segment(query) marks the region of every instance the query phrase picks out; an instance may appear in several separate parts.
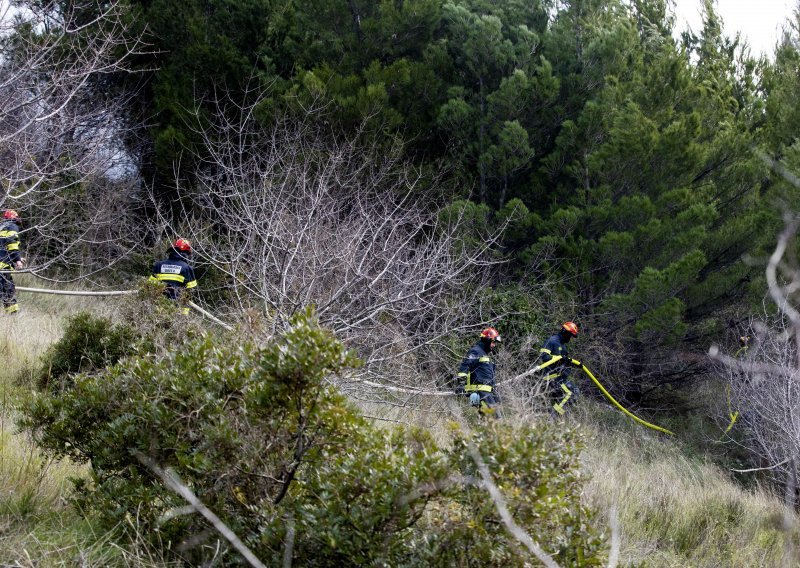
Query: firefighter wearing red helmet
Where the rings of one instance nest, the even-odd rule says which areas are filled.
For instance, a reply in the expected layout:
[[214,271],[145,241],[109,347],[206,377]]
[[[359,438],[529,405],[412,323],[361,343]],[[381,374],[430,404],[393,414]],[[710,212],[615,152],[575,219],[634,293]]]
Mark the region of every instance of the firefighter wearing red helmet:
[[481,415],[490,415],[496,418],[500,417],[498,406],[499,398],[495,390],[495,365],[492,361],[490,355],[495,350],[496,344],[502,341],[500,334],[494,327],[488,327],[481,332],[479,341],[470,349],[459,367],[457,392],[463,392],[468,395],[473,406],[477,407]]
[[11,273],[6,271],[18,270],[23,268],[25,260],[21,255],[19,250],[20,244],[19,234],[21,219],[16,211],[9,209],[3,212],[3,219],[0,223],[0,271],[0,293],[6,314],[16,314],[19,310],[16,298],[16,288]]
[[578,327],[574,322],[568,321],[563,323],[560,331],[547,339],[540,351],[540,358],[542,362],[546,362],[559,355],[563,359],[549,368],[551,372],[544,378],[550,382],[551,387],[549,392],[553,410],[560,415],[564,414],[566,405],[575,403],[579,394],[577,386],[569,379],[573,363],[568,354],[567,344],[570,340],[578,335]]
[[[168,251],[168,258],[154,263],[150,281],[165,284],[164,295],[174,302],[178,302],[185,290],[191,290],[197,286],[194,270],[190,264],[192,250],[190,241],[183,238],[178,238]],[[182,307],[181,311],[184,315],[189,313],[189,307]]]

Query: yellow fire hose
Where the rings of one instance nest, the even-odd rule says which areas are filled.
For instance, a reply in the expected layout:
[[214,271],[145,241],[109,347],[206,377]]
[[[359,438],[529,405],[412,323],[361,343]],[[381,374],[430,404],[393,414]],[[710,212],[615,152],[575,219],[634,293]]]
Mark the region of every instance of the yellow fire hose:
[[[629,417],[640,424],[654,430],[674,436],[674,433],[666,429],[648,422],[640,418],[625,408],[610,394],[593,374],[583,363],[574,359],[570,359],[571,363],[576,367],[580,369],[591,379],[601,392],[612,404]],[[563,358],[560,356],[554,356],[546,363],[536,368],[540,370],[546,366],[548,366]]]

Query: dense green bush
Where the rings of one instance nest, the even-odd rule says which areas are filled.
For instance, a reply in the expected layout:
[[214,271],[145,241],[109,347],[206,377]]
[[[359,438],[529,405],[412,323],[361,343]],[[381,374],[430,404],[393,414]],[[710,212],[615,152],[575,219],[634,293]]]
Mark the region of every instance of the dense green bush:
[[41,388],[61,383],[71,373],[90,373],[114,364],[130,352],[137,335],[133,328],[125,324],[114,324],[110,319],[93,315],[87,312],[81,312],[72,316],[67,320],[62,337],[48,349],[42,358],[42,365],[38,381]]
[[[379,430],[360,417],[329,381],[359,364],[329,332],[318,327],[311,313],[297,315],[290,328],[264,346],[217,341],[207,336],[191,341],[160,359],[150,356],[128,358],[103,373],[75,375],[72,386],[56,396],[46,391],[25,405],[23,423],[47,454],[91,463],[90,478],[77,483],[76,502],[110,528],[169,547],[169,552],[195,566],[208,561],[222,543],[200,515],[180,513],[186,503],[169,491],[136,456],[144,454],[164,468],[170,468],[268,565],[281,565],[289,531],[293,527],[293,558],[297,566],[424,566],[439,565],[524,566],[532,561],[528,552],[507,533],[464,448],[469,438],[477,445],[518,523],[564,566],[600,565],[604,546],[592,524],[593,514],[580,506],[579,448],[573,432],[548,427],[535,431],[490,423],[466,434],[456,428],[450,448],[438,447],[429,432],[413,429]],[[242,560],[229,549],[222,557],[228,565]]]
[[[163,296],[163,285],[142,280],[136,294],[127,297],[120,306],[119,321],[85,312],[80,312],[67,318],[62,337],[43,354],[36,384],[42,389],[50,388],[60,390],[71,381],[70,375],[81,373],[91,374],[103,370],[129,355],[146,354],[160,358],[170,350],[201,335],[204,329],[202,322],[198,317],[183,315],[173,302]],[[181,301],[182,308],[190,297],[186,296]]]

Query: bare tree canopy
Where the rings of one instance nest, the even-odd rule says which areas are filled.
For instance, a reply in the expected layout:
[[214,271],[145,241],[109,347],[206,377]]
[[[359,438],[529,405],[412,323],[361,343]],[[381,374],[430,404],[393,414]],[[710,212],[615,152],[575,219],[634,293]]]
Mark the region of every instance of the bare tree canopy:
[[312,304],[323,322],[365,359],[365,373],[380,378],[390,377],[414,385],[422,380],[421,366],[440,371],[452,363],[436,355],[445,335],[479,326],[484,315],[480,297],[490,268],[497,262],[488,253],[497,235],[469,235],[457,208],[445,208],[424,198],[438,190],[401,159],[399,149],[380,148],[356,135],[343,136],[310,121],[286,118],[265,129],[255,119],[256,105],[231,112],[220,103],[220,111],[214,124],[197,131],[210,155],[195,174],[195,184],[177,183],[185,204],[180,227],[181,234],[192,238],[200,258],[224,274],[230,289],[231,318],[254,312],[265,314],[264,333],[276,333],[294,313]]
[[130,205],[131,187],[109,191],[110,183],[125,176],[132,168],[120,142],[129,95],[117,89],[110,89],[104,78],[113,74],[129,72],[129,60],[144,47],[141,38],[128,36],[127,15],[120,2],[45,2],[17,1],[0,7],[0,178],[2,185],[2,206],[18,210],[27,221],[24,245],[34,255],[28,260],[39,270],[53,263],[68,263],[84,272],[100,267],[122,254],[130,243],[124,229]]

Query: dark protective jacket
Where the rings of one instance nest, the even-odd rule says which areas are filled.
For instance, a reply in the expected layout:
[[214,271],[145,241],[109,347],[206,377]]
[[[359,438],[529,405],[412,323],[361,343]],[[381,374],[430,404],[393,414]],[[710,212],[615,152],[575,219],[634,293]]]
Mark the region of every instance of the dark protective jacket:
[[483,344],[483,341],[479,341],[469,351],[459,367],[458,377],[466,382],[465,390],[469,392],[472,390],[489,390],[491,389],[470,389],[469,385],[483,385],[493,388],[495,385],[495,365],[491,360]]
[[171,250],[168,258],[154,263],[150,280],[157,282],[162,282],[166,284],[165,295],[171,299],[176,300],[183,289],[191,289],[197,286],[197,282],[192,268],[187,262],[185,257],[177,251]]
[[[567,345],[562,339],[560,333],[551,336],[544,344],[540,351],[540,358],[543,362],[547,362],[554,356],[562,356],[564,360],[569,359]],[[567,379],[571,373],[571,369],[568,365],[557,362],[547,369],[551,372],[545,378],[550,380],[560,376],[563,379]]]
[[21,256],[19,250],[20,244],[20,240],[18,235],[19,229],[18,225],[12,220],[4,220],[0,225],[0,269],[6,269],[13,268],[14,263],[20,260]]

